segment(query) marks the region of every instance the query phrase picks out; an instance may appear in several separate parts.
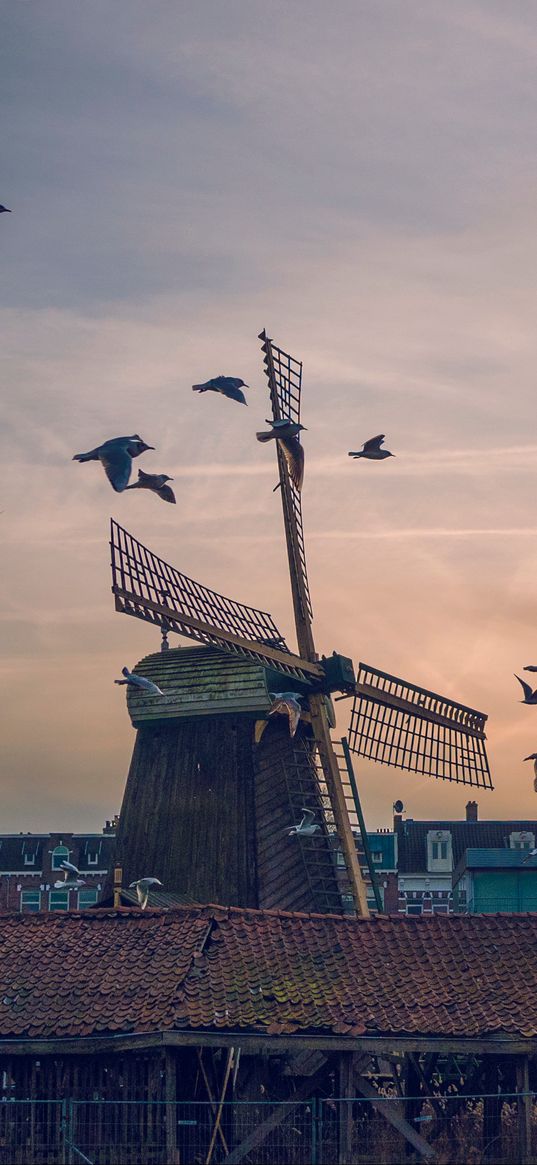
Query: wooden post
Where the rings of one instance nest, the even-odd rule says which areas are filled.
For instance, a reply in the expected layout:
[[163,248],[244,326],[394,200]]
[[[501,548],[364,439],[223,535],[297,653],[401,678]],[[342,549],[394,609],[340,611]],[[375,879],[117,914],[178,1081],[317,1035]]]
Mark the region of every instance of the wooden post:
[[516,1070],[517,1091],[519,1095],[517,1107],[518,1111],[519,1165],[528,1165],[531,1161],[531,1128],[532,1100],[529,1087],[529,1061],[527,1056],[517,1057]]
[[[405,1120],[411,1127],[415,1127],[416,1118],[420,1115],[421,1106],[421,1102],[418,1098],[421,1084],[419,1073],[415,1057],[407,1053],[405,1056],[405,1090],[404,1113]],[[414,1147],[406,1140],[405,1151],[407,1157],[414,1156]]]
[[484,1062],[484,1074],[483,1131],[482,1135],[483,1145],[483,1159],[487,1162],[493,1162],[502,1158],[502,1133],[501,1116],[502,1102],[498,1092],[498,1062],[495,1056],[486,1056]]
[[338,1165],[348,1165],[352,1162],[353,1128],[353,1112],[352,1099],[354,1095],[354,1054],[349,1052],[342,1052],[339,1057],[339,1085],[338,1089],[339,1103],[338,1138]]
[[175,1049],[167,1047],[164,1054],[166,1117],[166,1159],[169,1165],[179,1165],[179,1156],[177,1148],[177,1118],[176,1095],[176,1058]]
[[114,877],[113,900],[113,907],[116,911],[120,907],[121,903],[122,881],[123,872],[121,866],[116,866],[114,869]]

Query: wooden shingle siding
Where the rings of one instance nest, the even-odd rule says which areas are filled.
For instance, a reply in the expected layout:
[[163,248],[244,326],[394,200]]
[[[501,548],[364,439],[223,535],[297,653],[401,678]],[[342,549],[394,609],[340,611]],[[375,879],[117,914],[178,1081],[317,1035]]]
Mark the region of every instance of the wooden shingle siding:
[[127,688],[127,701],[129,713],[134,726],[179,717],[208,716],[218,714],[249,714],[253,717],[266,714],[271,703],[267,687],[265,670],[261,665],[241,657],[235,657],[211,648],[179,648],[148,655],[136,665],[135,672],[153,681],[164,693],[163,697],[148,695],[132,687]]

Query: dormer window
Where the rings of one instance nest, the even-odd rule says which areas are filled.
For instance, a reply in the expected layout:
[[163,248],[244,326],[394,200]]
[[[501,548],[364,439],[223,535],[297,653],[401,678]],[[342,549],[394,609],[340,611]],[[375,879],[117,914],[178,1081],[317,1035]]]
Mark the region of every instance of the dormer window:
[[24,866],[35,866],[35,852],[32,853],[28,852],[24,852]]
[[99,856],[98,853],[87,853],[87,861],[88,865],[97,865]]
[[535,835],[533,832],[525,831],[515,831],[510,834],[509,841],[509,848],[516,850],[529,850],[535,848]]
[[430,871],[447,872],[452,869],[452,851],[451,834],[449,830],[437,829],[439,830],[429,830],[427,836],[427,869]]

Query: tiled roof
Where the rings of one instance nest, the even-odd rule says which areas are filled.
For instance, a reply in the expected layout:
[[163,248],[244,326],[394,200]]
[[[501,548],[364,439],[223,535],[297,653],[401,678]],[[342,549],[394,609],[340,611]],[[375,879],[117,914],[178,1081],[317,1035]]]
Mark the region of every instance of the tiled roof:
[[56,915],[0,915],[0,1037],[65,1037],[187,1029],[279,1033],[374,1035],[412,1034],[475,1038],[499,1032],[537,1037],[537,914],[410,917],[381,915],[366,921],[337,917],[202,906],[140,912],[128,908]]
[[511,833],[525,831],[534,833],[537,839],[537,821],[499,821],[420,821],[405,820],[397,832],[398,868],[400,875],[427,870],[427,835],[429,831],[449,830],[452,838],[453,866],[457,865],[466,849],[471,848],[501,848],[509,846],[509,837]]

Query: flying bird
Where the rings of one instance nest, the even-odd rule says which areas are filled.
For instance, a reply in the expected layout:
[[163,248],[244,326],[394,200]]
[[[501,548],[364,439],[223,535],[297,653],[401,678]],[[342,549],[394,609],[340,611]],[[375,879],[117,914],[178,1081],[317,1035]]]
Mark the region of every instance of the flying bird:
[[304,451],[297,436],[301,430],[306,431],[304,426],[298,422],[294,422],[288,419],[273,421],[267,420],[266,423],[272,425],[272,430],[268,432],[260,432],[256,433],[257,440],[263,443],[276,439],[285,457],[290,477],[297,490],[301,491],[304,475]]
[[311,836],[316,832],[320,830],[320,825],[314,822],[315,815],[313,811],[308,809],[302,808],[303,816],[299,824],[291,827],[286,827],[284,831],[290,836]]
[[524,761],[533,760],[534,764],[533,763],[534,773],[534,789],[537,793],[537,752],[524,758]]
[[531,672],[537,672],[537,665],[527,665],[522,669]]
[[147,445],[138,434],[130,436],[120,437],[109,440],[89,452],[75,455],[72,460],[83,462],[96,460],[100,461],[113,488],[117,492],[123,492],[127,487],[131,472],[133,458],[154,447]]
[[537,689],[533,690],[529,684],[515,674],[515,676],[521,685],[524,693],[524,698],[521,702],[525,704],[537,704]]
[[[524,857],[523,862],[523,864],[527,863],[530,859],[536,857],[537,855],[537,848],[535,848],[528,852],[528,854]],[[527,758],[525,759],[529,759],[531,758]]]
[[120,680],[115,680],[114,683],[120,685],[129,685],[141,689],[149,694],[163,696],[164,694],[158,686],[147,678],[130,672],[128,668],[124,667],[121,672],[125,678]]
[[147,905],[151,886],[157,886],[161,887],[162,883],[155,877],[144,877],[130,884],[130,888],[135,888],[139,904],[142,910],[145,910]]
[[211,379],[204,383],[192,385],[192,390],[201,393],[209,391],[214,391],[240,403],[248,405],[244,394],[241,390],[242,387],[249,387],[241,378],[231,377],[221,375]]
[[0,213],[11,213],[11,210],[5,206],[0,204]]
[[164,474],[149,474],[140,469],[138,470],[138,481],[126,487],[127,490],[138,489],[147,489],[153,491],[163,500],[170,503],[175,504],[176,500],[173,490],[166,483],[174,479]]
[[349,452],[349,456],[355,458],[363,458],[373,460],[382,460],[395,455],[388,451],[381,448],[385,439],[385,435],[378,435],[364,442],[361,451]]
[[55,889],[78,889],[86,884],[85,880],[81,878],[78,868],[73,864],[65,860],[60,863],[60,867],[64,872],[64,881],[59,880],[53,884]]
[[280,713],[288,716],[290,736],[293,738],[297,730],[301,714],[301,707],[299,702],[300,696],[298,693],[290,692],[284,693],[269,693],[273,702],[268,714],[272,715]]

